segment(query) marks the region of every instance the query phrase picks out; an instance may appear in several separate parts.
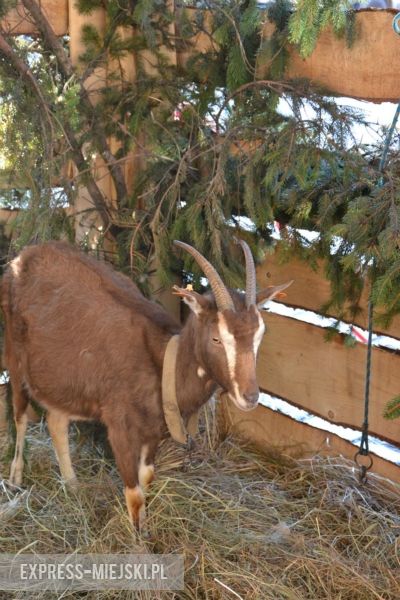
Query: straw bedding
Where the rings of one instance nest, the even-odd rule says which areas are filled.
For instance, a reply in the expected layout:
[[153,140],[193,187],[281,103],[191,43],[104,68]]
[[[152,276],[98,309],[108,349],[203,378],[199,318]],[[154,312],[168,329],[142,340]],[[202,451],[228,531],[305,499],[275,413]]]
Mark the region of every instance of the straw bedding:
[[[203,435],[189,462],[187,454],[170,441],[160,447],[156,469],[157,477],[148,493],[148,538],[141,538],[132,532],[126,515],[121,482],[113,462],[96,439],[73,427],[71,438],[73,457],[80,483],[75,490],[66,489],[61,483],[52,447],[44,424],[31,425],[29,429],[24,487],[19,489],[0,482],[0,547],[2,552],[69,553],[129,553],[140,552],[163,553],[173,552],[185,554],[185,592],[115,592],[65,593],[62,598],[224,599],[347,600],[400,599],[400,488],[370,475],[367,487],[359,486],[352,464],[342,459],[315,458],[311,460],[292,460],[269,449],[263,453],[231,439],[218,440],[215,424],[209,416]],[[0,598],[55,598],[48,592],[32,594],[0,592]],[[3,435],[1,474],[8,474],[9,444]]]

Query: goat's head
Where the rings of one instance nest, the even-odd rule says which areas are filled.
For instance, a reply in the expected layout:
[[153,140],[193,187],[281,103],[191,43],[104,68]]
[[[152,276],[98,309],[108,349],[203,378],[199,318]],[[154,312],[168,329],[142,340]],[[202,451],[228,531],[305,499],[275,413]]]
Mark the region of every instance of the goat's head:
[[258,307],[270,300],[287,288],[292,282],[277,286],[267,288],[260,292],[256,293],[256,275],[254,262],[249,246],[241,239],[239,242],[244,252],[246,264],[246,293],[229,292],[214,268],[199,252],[189,245],[179,241],[174,242],[192,255],[203,271],[209,281],[213,294],[200,295],[194,291],[174,286],[174,293],[182,297],[194,314],[196,331],[195,344],[195,352],[199,365],[199,374],[208,375],[225,391],[238,408],[249,411],[256,406],[259,396],[259,390],[256,377],[256,359],[259,346],[265,330],[265,326]]

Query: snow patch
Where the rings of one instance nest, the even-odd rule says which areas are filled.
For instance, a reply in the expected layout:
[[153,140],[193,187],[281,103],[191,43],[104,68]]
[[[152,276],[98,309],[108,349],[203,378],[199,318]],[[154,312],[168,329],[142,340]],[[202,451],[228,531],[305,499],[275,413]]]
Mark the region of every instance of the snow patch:
[[[309,310],[297,308],[293,308],[281,303],[271,301],[264,310],[287,317],[314,325],[323,328],[330,328],[335,327],[339,333],[350,335],[359,342],[363,343],[367,343],[368,335],[368,331],[360,327],[340,321],[334,318],[324,316]],[[373,333],[372,338],[372,345],[378,347],[391,350],[400,351],[400,340],[388,336]]]
[[[304,423],[318,429],[335,434],[339,437],[346,440],[355,446],[355,448],[359,447],[361,439],[361,432],[354,429],[341,426],[334,424],[295,406],[281,399],[267,393],[261,392],[259,403],[264,406],[270,409],[283,414],[299,422]],[[400,465],[400,449],[388,443],[373,436],[369,436],[369,447],[370,451],[382,458],[390,461],[397,465]],[[327,442],[329,439],[329,435],[327,435]]]

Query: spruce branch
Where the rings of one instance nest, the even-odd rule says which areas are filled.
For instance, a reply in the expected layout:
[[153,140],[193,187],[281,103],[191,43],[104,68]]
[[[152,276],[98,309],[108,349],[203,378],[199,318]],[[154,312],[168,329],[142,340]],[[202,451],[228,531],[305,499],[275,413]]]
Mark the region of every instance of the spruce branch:
[[[125,206],[128,193],[122,168],[111,151],[107,138],[104,132],[103,124],[95,111],[83,82],[78,80],[80,87],[80,92],[82,103],[93,123],[93,127],[95,134],[95,138],[102,156],[108,166],[115,186],[117,197],[117,203],[121,206]],[[36,0],[22,0],[25,7],[31,14],[39,31],[42,35],[46,45],[56,56],[60,69],[65,79],[68,80],[74,75],[74,68],[62,44],[55,34],[50,24]]]
[[383,414],[384,418],[388,419],[389,420],[393,420],[400,417],[400,395],[394,398],[387,403]]
[[[40,86],[28,65],[22,60],[8,43],[1,32],[0,35],[0,51],[4,56],[10,60],[14,67],[37,98],[44,112],[47,115],[51,128],[52,124],[51,112],[44,97]],[[63,125],[71,150],[71,156],[79,171],[87,169],[87,164],[75,135],[68,123],[64,123]],[[103,197],[95,181],[91,176],[87,176],[86,185],[96,207],[105,223],[109,221],[107,207]]]
[[18,55],[5,38],[3,30],[0,30],[0,51],[5,57],[9,59],[12,64],[17,71],[37,98],[48,120],[50,127],[52,128],[52,122],[51,115],[48,104],[43,95],[41,88],[36,79],[32,71],[29,67]]

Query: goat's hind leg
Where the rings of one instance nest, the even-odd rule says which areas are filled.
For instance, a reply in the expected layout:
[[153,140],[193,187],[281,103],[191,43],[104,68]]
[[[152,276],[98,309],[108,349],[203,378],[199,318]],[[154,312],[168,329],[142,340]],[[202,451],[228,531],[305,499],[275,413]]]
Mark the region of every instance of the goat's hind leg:
[[48,411],[46,418],[48,427],[53,443],[60,469],[62,479],[68,483],[74,483],[76,480],[76,476],[71,461],[68,434],[69,419],[67,415],[58,410],[52,409]]
[[28,421],[27,408],[29,403],[29,399],[19,380],[16,381],[10,376],[12,389],[12,398],[16,431],[16,440],[14,457],[11,466],[9,480],[11,484],[20,486],[22,482],[24,463],[23,453],[24,443]]

